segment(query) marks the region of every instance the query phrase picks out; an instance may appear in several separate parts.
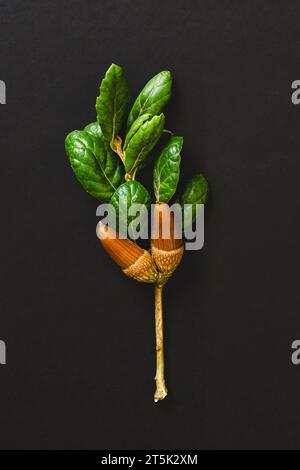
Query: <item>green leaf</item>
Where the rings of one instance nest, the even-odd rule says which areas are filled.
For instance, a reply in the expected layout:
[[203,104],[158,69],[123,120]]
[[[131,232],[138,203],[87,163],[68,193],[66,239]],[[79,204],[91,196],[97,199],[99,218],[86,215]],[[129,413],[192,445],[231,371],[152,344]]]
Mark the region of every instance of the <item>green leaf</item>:
[[105,140],[100,126],[97,122],[93,122],[84,127],[84,131],[88,133],[95,139],[100,139],[96,146],[97,150],[100,146],[100,151],[95,153],[95,156],[98,161],[99,166],[106,179],[109,181],[114,191],[120,185],[124,177],[123,165],[118,157],[112,152],[110,147]]
[[135,120],[144,114],[149,113],[153,115],[157,115],[160,114],[164,107],[168,102],[171,96],[172,83],[172,79],[170,71],[162,71],[152,78],[145,86],[136,99],[129,114],[127,124],[127,129],[129,129]]
[[67,137],[65,143],[66,152],[69,158],[70,163],[77,179],[89,194],[101,201],[109,201],[114,192],[120,184],[123,178],[122,167],[120,162],[110,149],[106,143],[99,138],[85,131],[76,131],[71,132]]
[[150,207],[150,197],[149,193],[145,187],[139,182],[134,180],[130,180],[120,186],[111,198],[110,202],[114,207],[116,211],[116,218],[117,226],[115,227],[118,231],[124,235],[127,235],[127,229],[130,223],[138,217],[138,215],[129,215],[128,212],[130,208],[133,204],[139,204],[144,205],[144,209]]
[[102,81],[100,87],[100,94],[96,101],[97,120],[101,127],[104,136],[107,141],[112,142],[118,135],[124,113],[130,97],[130,93],[128,83],[122,68],[117,65],[112,64],[106,73],[105,77]]
[[169,143],[164,148],[158,158],[154,166],[153,179],[155,196],[157,201],[164,202],[168,202],[176,192],[177,185],[179,180],[181,156],[180,154],[183,143],[183,138],[178,136],[171,137]]
[[181,197],[180,201],[182,205],[186,204],[190,204],[192,206],[184,208],[185,214],[184,220],[186,225],[188,225],[196,219],[197,211],[197,204],[205,204],[207,200],[208,196],[208,184],[206,178],[201,174],[197,174],[189,181]]
[[164,126],[165,118],[163,114],[159,116],[154,116],[151,120],[147,120],[138,130],[132,137],[129,141],[126,148],[125,153],[125,169],[128,174],[131,174],[137,170],[141,165],[149,153],[154,147],[160,138],[163,131]]
[[96,121],[97,122],[93,122],[85,126],[83,130],[89,134],[96,137],[100,138],[104,141],[104,137],[100,126],[98,122]]
[[124,152],[126,148],[128,144],[128,143],[133,136],[146,121],[151,120],[149,119],[153,116],[152,115],[148,113],[141,116],[139,118],[134,121],[127,134],[125,140],[123,148]]

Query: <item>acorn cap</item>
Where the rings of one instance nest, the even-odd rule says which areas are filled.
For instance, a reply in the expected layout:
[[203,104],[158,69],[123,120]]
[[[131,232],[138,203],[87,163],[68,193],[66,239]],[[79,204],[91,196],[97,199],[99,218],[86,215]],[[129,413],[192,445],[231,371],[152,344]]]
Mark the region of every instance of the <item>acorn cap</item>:
[[111,257],[121,268],[126,275],[133,278],[138,281],[151,283],[156,282],[158,275],[155,265],[149,252],[143,249],[129,239],[123,237],[111,228],[99,222],[97,229],[97,234],[103,247]]

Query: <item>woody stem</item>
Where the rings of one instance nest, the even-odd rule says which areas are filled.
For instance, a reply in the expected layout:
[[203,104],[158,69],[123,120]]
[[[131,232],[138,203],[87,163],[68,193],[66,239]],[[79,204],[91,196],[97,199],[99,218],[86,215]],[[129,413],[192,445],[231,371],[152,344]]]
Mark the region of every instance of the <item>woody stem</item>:
[[154,401],[156,402],[165,398],[168,392],[165,384],[164,371],[164,358],[163,335],[163,319],[162,296],[162,292],[163,286],[158,283],[155,287],[155,319],[156,341],[156,373],[155,377],[156,385],[156,390],[154,396]]

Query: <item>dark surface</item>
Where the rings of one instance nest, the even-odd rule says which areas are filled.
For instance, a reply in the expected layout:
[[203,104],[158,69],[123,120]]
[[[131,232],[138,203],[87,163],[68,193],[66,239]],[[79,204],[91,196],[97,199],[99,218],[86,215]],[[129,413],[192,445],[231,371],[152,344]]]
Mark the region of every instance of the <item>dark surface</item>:
[[[290,364],[291,342],[300,337],[299,294],[299,136],[300,108],[291,104],[291,82],[300,78],[300,1],[177,1],[7,1],[0,1],[0,78],[7,84],[7,105],[0,105],[1,185],[1,273],[0,336],[7,344],[7,366],[0,366],[0,448],[24,448],[175,449],[184,448],[300,448],[300,368]],[[210,203],[206,211],[206,244],[203,252],[187,253],[180,268],[165,291],[167,377],[170,394],[166,401],[154,406],[152,401],[155,363],[152,289],[124,277],[98,244],[95,234],[97,201],[85,194],[73,177],[63,150],[65,134],[95,119],[94,103],[101,77],[112,61],[125,67],[134,96],[150,77],[162,69],[171,69],[175,79],[173,98],[166,111],[168,127],[185,137],[183,180],[199,169],[205,173],[211,185]]]

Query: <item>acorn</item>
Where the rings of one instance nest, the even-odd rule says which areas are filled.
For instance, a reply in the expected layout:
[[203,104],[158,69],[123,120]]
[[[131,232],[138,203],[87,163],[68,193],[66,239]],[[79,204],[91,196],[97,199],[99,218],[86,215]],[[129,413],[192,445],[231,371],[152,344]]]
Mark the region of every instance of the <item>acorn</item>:
[[[174,214],[170,209],[169,205],[165,203],[157,202],[154,209],[153,225],[151,247],[152,256],[158,269],[163,275],[166,278],[170,277],[180,263],[183,255],[184,249],[182,238],[175,226],[174,219]],[[164,233],[163,227],[167,228],[166,233]]]
[[138,245],[132,241],[126,238],[124,238],[107,225],[103,225],[100,221],[97,228],[97,234],[103,247],[111,257],[121,268],[124,274],[140,282],[153,283],[157,281],[159,274],[149,252],[143,249]]

